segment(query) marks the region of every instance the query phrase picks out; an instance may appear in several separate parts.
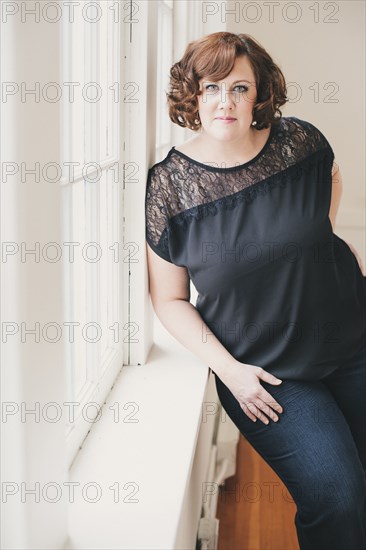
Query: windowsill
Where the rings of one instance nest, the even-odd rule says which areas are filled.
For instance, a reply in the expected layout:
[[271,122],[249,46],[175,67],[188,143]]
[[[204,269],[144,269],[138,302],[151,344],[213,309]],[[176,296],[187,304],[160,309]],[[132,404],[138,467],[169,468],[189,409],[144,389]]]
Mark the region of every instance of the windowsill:
[[[75,502],[71,502],[69,508],[69,542],[65,549],[145,549],[173,550],[175,545],[186,489],[190,476],[201,422],[202,406],[209,378],[209,368],[172,337],[156,318],[155,327],[155,341],[145,366],[124,366],[104,406],[99,420],[93,427],[70,470],[70,481],[79,483],[75,492]],[[81,489],[88,483],[99,484],[101,496],[97,502],[91,503],[81,497]],[[97,491],[90,485],[86,498],[94,499]],[[119,409],[119,422],[113,418]]]

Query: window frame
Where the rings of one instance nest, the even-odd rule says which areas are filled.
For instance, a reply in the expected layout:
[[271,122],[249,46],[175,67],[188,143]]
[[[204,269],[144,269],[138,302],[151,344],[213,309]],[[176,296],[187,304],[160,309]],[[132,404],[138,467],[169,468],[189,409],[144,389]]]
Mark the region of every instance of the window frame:
[[[63,171],[61,182],[63,197],[63,232],[64,242],[72,243],[75,248],[75,260],[63,263],[67,301],[64,305],[64,317],[68,322],[77,323],[73,337],[70,333],[65,342],[67,395],[66,403],[71,403],[73,414],[68,415],[65,428],[67,463],[70,467],[92,425],[100,416],[102,406],[123,364],[123,305],[122,301],[123,271],[121,267],[122,203],[123,196],[120,181],[122,162],[120,151],[121,103],[116,96],[115,84],[120,82],[120,67],[119,63],[122,26],[119,21],[115,21],[111,0],[107,0],[101,7],[101,17],[98,23],[91,23],[81,19],[78,23],[62,22],[60,52],[61,78],[62,82],[76,82],[75,75],[81,74],[82,78],[75,90],[83,89],[83,101],[63,101],[60,133],[62,166],[68,162],[77,163],[75,171]],[[85,99],[84,93],[93,81],[99,85],[100,99],[94,102]],[[73,55],[80,35],[83,48],[79,55],[79,67]],[[99,254],[96,261],[83,251],[91,248]],[[83,128],[75,133],[75,124]]]

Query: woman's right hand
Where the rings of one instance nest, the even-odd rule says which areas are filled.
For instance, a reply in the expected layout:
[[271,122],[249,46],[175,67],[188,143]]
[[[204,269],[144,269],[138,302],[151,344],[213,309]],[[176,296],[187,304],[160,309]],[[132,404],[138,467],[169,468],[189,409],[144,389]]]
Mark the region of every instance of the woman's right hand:
[[282,381],[262,368],[252,365],[239,362],[235,362],[231,367],[222,380],[236,398],[244,412],[252,421],[256,421],[258,417],[265,424],[270,423],[265,415],[275,421],[279,420],[276,412],[280,413],[284,412],[282,408],[260,383],[260,379],[269,384],[279,385]]

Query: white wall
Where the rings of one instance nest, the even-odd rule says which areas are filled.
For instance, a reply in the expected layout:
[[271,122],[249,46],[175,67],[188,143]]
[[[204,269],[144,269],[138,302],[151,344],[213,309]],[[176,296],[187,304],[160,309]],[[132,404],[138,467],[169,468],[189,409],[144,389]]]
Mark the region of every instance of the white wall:
[[[67,534],[67,505],[64,491],[67,472],[65,457],[65,429],[64,418],[57,422],[48,421],[56,410],[44,409],[51,402],[61,406],[65,396],[65,382],[63,348],[63,338],[53,343],[46,340],[55,337],[55,331],[43,332],[45,324],[52,322],[62,327],[63,288],[62,261],[46,262],[47,253],[21,255],[21,250],[35,250],[38,242],[41,250],[50,242],[61,243],[60,186],[44,179],[42,169],[47,162],[59,163],[59,103],[44,101],[44,96],[21,95],[21,89],[34,89],[36,83],[59,82],[59,25],[28,17],[26,25],[18,14],[5,19],[4,12],[1,27],[1,62],[3,83],[14,83],[14,95],[2,98],[1,154],[2,168],[13,162],[14,173],[6,178],[3,171],[1,184],[2,244],[14,242],[14,254],[2,259],[2,277],[1,310],[2,328],[14,327],[15,333],[2,341],[1,399],[3,407],[12,412],[8,417],[2,416],[1,435],[1,478],[3,491],[7,486],[14,494],[2,499],[2,519],[1,546],[8,549],[54,549],[62,546]],[[49,482],[62,491],[61,498],[52,503],[48,500],[55,497],[55,490],[43,491]],[[20,412],[24,409],[37,411],[22,417]],[[25,172],[34,168],[37,162],[36,175]],[[36,329],[35,334],[26,333],[24,329]]]

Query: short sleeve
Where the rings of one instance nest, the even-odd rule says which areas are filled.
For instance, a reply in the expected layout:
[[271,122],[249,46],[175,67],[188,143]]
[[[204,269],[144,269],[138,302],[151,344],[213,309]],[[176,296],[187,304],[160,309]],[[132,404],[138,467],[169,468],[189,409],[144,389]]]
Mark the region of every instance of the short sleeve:
[[167,261],[173,263],[169,253],[168,239],[169,231],[167,210],[166,205],[161,188],[159,174],[155,167],[151,167],[148,172],[145,199],[145,234],[147,242],[154,252]]

